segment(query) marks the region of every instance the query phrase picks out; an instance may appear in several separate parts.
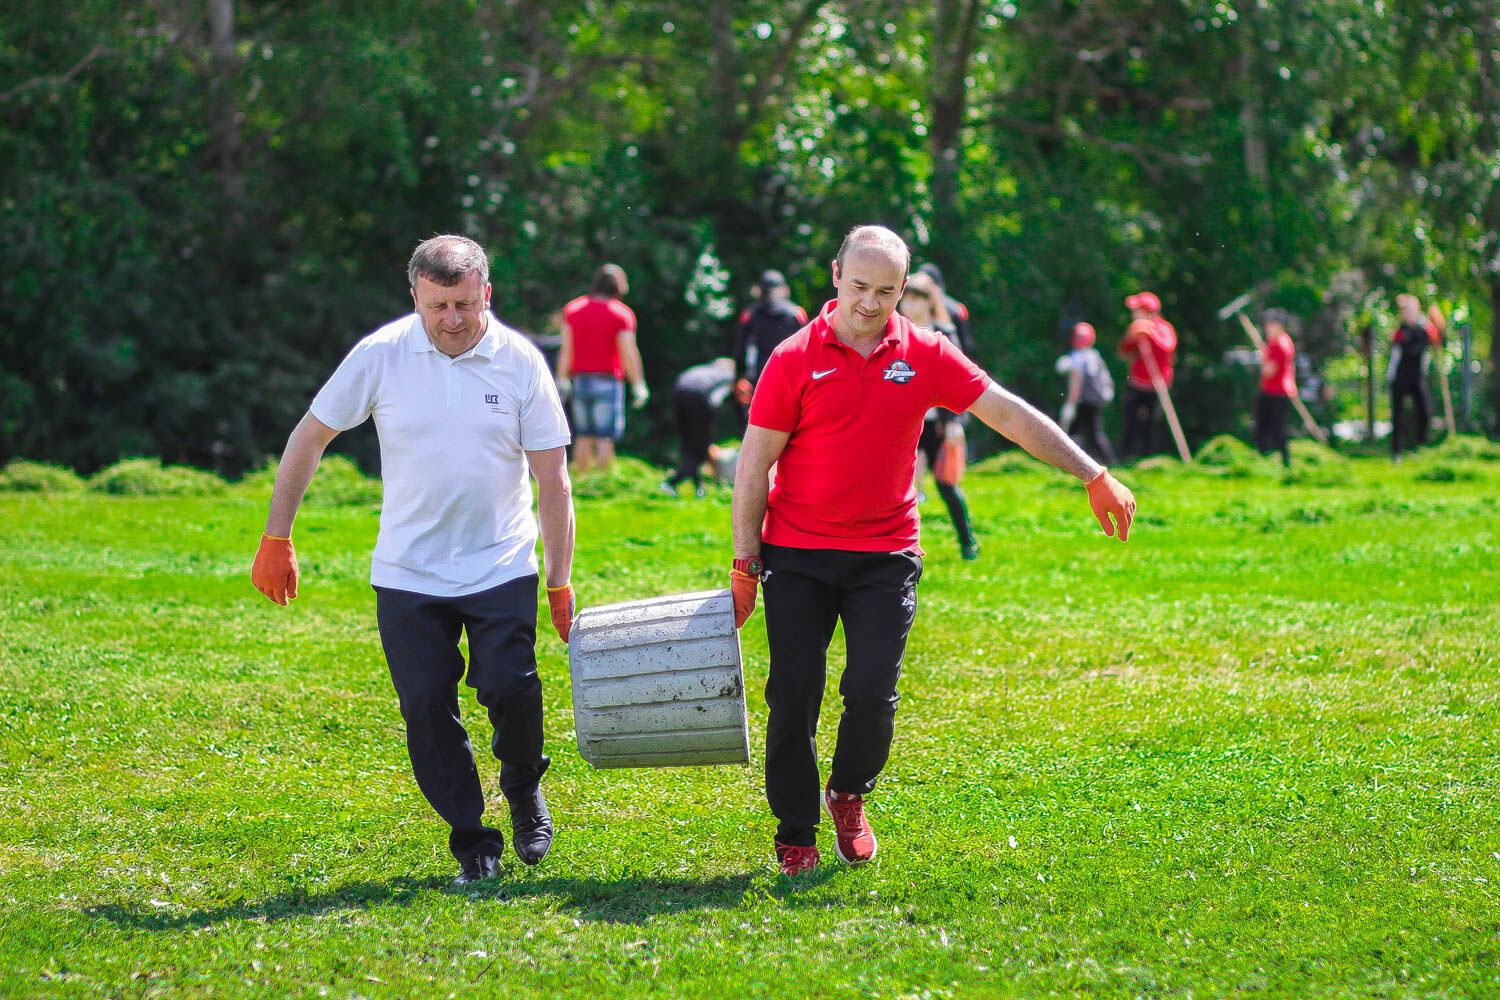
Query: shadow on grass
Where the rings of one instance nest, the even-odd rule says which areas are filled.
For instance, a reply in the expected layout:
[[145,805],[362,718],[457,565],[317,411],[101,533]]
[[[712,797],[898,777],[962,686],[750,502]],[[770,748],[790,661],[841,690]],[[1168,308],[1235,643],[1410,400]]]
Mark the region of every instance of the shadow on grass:
[[404,906],[423,894],[436,893],[466,897],[477,902],[555,899],[560,907],[588,921],[637,924],[661,914],[739,906],[755,875],[749,873],[705,879],[634,878],[615,880],[562,877],[511,880],[509,875],[463,888],[452,887],[448,878],[397,878],[382,882],[351,882],[325,892],[310,893],[300,887],[266,898],[186,911],[115,903],[87,908],[86,915],[126,928],[157,931],[197,929],[235,921],[275,921],[378,906]]

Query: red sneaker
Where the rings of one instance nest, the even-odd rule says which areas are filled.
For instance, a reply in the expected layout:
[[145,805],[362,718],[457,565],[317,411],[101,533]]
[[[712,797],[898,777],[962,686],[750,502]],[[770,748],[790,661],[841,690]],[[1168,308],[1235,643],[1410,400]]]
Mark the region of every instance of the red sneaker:
[[828,788],[824,796],[824,805],[834,823],[836,835],[835,850],[840,859],[853,866],[863,865],[873,859],[878,849],[877,839],[864,814],[862,796],[850,793],[837,793]]
[[781,875],[791,878],[814,871],[819,863],[820,857],[818,849],[814,846],[786,845],[776,841],[775,848]]

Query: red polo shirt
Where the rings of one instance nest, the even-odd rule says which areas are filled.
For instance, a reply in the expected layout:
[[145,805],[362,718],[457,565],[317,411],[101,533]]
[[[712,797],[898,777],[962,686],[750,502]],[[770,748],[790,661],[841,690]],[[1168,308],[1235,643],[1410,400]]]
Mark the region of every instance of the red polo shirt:
[[1122,347],[1122,354],[1130,360],[1128,375],[1132,386],[1149,391],[1154,388],[1146,363],[1141,356],[1142,347],[1140,341],[1145,339],[1164,384],[1169,388],[1173,381],[1173,363],[1177,341],[1175,328],[1159,316],[1134,320],[1128,328]]
[[1263,375],[1260,384],[1260,391],[1268,395],[1289,397],[1296,394],[1295,369],[1295,350],[1291,337],[1285,331],[1270,337],[1266,343],[1263,361],[1271,366],[1270,375]]
[[573,344],[572,373],[611,375],[618,380],[624,377],[618,346],[619,333],[636,330],[636,318],[632,310],[618,299],[588,296],[581,296],[569,302],[563,309],[563,320],[572,332]]
[[750,424],[790,434],[777,465],[762,535],[766,543],[791,547],[886,552],[920,549],[915,480],[917,446],[925,411],[936,405],[961,413],[974,404],[989,383],[989,377],[945,337],[893,313],[880,343],[867,359],[838,340],[829,321],[836,303],[830,301],[811,323],[778,346],[765,365],[749,414]]

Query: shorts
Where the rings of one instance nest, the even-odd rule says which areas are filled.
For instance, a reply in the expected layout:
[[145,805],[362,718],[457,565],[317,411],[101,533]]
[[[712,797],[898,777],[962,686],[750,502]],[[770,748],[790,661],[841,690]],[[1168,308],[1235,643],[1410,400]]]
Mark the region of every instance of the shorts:
[[624,432],[624,384],[611,375],[593,374],[579,374],[574,376],[571,409],[574,435],[619,441]]

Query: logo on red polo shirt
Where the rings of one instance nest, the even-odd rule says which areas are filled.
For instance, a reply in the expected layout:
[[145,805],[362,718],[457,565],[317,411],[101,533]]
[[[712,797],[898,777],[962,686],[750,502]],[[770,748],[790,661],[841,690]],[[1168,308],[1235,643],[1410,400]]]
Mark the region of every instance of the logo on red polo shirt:
[[917,373],[903,360],[896,360],[883,372],[884,380],[893,381],[899,384],[907,384]]

